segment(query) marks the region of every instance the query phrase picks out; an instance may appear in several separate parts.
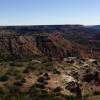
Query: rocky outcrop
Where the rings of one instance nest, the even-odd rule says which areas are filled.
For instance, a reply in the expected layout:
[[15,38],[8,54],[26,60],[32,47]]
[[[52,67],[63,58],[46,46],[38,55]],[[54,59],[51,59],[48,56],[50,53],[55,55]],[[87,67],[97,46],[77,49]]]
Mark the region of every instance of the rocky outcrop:
[[65,88],[69,90],[70,92],[74,93],[78,96],[81,96],[81,90],[79,84],[76,82],[72,81],[72,82],[67,83],[67,86]]

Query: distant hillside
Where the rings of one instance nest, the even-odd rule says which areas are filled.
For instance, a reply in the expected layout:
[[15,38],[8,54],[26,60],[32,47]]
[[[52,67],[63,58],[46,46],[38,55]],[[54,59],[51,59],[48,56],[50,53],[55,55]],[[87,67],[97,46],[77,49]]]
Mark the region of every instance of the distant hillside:
[[[30,57],[28,58],[38,55],[38,56],[43,55],[47,56],[50,58],[63,58],[69,56],[86,57],[84,58],[91,57],[97,57],[98,59],[100,52],[100,41],[98,37],[99,37],[99,30],[84,26],[80,25],[42,25],[40,26],[8,26],[0,27],[0,57],[6,59],[15,57],[16,58],[25,58]],[[93,51],[91,55],[91,50]]]
[[91,28],[95,29],[99,29],[100,31],[100,25],[94,25],[92,26],[88,26]]

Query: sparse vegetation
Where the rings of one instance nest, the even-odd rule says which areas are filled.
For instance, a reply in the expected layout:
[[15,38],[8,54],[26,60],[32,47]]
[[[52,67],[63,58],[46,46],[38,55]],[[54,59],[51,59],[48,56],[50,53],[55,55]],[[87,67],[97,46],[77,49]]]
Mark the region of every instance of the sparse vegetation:
[[36,68],[35,63],[31,62],[29,62],[26,67],[26,69],[33,70],[37,69]]
[[60,70],[59,72],[55,67],[53,70],[53,74],[60,74]]
[[[0,64],[1,68],[0,73],[0,99],[3,100],[14,100],[12,99],[19,100],[43,100],[67,100],[82,100],[82,98],[86,98],[84,99],[87,100],[90,95],[91,94],[95,96],[99,96],[100,94],[100,93],[98,90],[93,92],[92,87],[93,81],[94,83],[95,84],[99,84],[98,78],[99,74],[99,69],[97,74],[96,68],[99,68],[97,67],[92,67],[97,65],[92,65],[87,62],[89,66],[88,68],[86,67],[81,67],[79,69],[76,67],[80,61],[81,60],[77,59],[74,60],[78,62],[73,67],[73,63],[69,63],[66,61],[59,62],[55,61],[49,62],[50,61],[40,63],[36,63],[31,61],[23,62],[25,61],[19,63],[15,61],[13,63],[7,62],[2,62],[2,64]],[[89,74],[95,75],[95,76],[92,81],[87,82],[85,81],[90,79],[91,77],[84,79],[84,75],[86,76]],[[76,97],[71,94],[63,94],[66,90],[69,91],[75,95],[77,95]],[[81,92],[84,94],[83,96],[79,97]],[[62,84],[62,78],[64,82]],[[86,86],[83,85],[86,83]],[[83,97],[85,96],[87,96],[88,97]],[[97,79],[94,79],[95,77]],[[67,87],[67,88],[64,87],[68,86]],[[82,65],[85,63],[81,64]],[[72,82],[68,82],[69,81],[70,81]],[[85,93],[82,92],[84,91]],[[78,65],[80,66],[80,64]],[[69,83],[69,85],[67,84]],[[85,74],[82,74],[83,73]],[[74,82],[75,81],[77,82]],[[7,95],[4,95],[5,94]]]

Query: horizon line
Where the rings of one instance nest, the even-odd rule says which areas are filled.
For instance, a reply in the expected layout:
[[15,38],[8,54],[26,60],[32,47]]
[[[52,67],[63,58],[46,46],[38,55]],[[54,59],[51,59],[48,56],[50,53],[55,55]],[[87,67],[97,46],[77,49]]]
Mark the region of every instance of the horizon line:
[[100,24],[13,24],[15,25],[12,24],[10,25],[0,25],[0,27],[5,27],[10,26],[8,27],[15,26],[54,26],[67,25],[75,25],[78,26],[76,25],[85,26],[91,26],[100,25]]

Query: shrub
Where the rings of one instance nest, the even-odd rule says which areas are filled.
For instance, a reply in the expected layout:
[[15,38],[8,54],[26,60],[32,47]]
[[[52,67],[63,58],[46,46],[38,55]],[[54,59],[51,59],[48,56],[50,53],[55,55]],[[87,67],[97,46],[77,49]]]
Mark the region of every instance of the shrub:
[[100,95],[100,91],[95,91],[94,90],[93,95]]
[[48,73],[44,73],[44,77],[48,77]]
[[48,76],[44,79],[49,80],[50,80],[50,77]]
[[29,62],[26,67],[27,72],[28,71],[31,71],[36,69],[35,63],[31,62]]
[[44,89],[45,88],[44,84],[37,83],[33,86],[37,88]]
[[9,94],[13,96],[16,95],[16,96],[20,94],[20,88],[18,86],[14,85],[8,87],[9,91]]
[[62,90],[61,87],[57,87],[52,91],[55,92],[60,92]]
[[55,67],[53,70],[53,74],[60,74],[60,70],[59,72]]
[[53,64],[49,62],[46,62],[48,63],[44,63],[46,64],[44,65],[46,70],[48,71],[52,71],[53,67]]
[[8,64],[11,66],[15,66],[15,62],[13,61]]
[[3,95],[4,94],[4,90],[3,87],[0,87],[0,95]]
[[23,84],[24,83],[20,80],[19,80],[15,82],[14,81],[14,85],[18,86],[22,86]]
[[45,79],[44,77],[39,77],[39,79],[37,81],[41,83],[42,83],[46,80]]
[[0,81],[6,81],[10,78],[8,76],[4,75],[2,76],[0,76]]
[[29,69],[26,68],[23,72],[24,73],[29,73]]
[[10,68],[7,72],[6,74],[8,75],[15,76],[19,76],[20,72],[19,70],[18,70],[13,67],[14,68]]
[[21,81],[23,83],[27,82],[26,81],[26,79],[22,78]]

